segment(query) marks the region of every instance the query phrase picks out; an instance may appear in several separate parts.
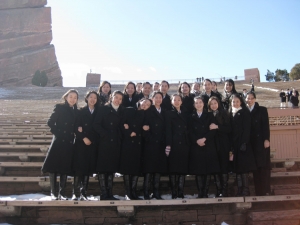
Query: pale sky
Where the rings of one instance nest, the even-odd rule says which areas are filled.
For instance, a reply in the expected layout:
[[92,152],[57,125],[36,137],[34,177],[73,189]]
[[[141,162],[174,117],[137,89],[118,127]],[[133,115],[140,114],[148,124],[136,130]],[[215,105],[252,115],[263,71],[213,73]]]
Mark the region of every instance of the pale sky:
[[299,12],[300,6],[300,0],[255,0],[251,1],[241,0],[229,0],[225,1],[215,0],[204,1],[200,0],[153,0],[149,1],[131,0],[48,0],[48,6],[52,8],[52,23],[53,39],[59,64],[62,72],[64,86],[85,86],[85,76],[91,70],[102,75],[102,80],[148,80],[191,81],[198,77],[214,78],[244,76],[244,69],[253,68],[259,68],[261,75],[261,80],[265,80],[264,76],[268,69],[274,72],[277,68],[290,70],[300,60],[300,33],[299,26],[300,16]]

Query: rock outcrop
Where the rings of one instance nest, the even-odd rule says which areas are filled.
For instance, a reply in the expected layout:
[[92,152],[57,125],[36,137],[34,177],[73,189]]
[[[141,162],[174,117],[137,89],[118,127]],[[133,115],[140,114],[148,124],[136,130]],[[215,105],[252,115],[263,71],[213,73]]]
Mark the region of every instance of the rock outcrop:
[[0,5],[0,86],[26,86],[31,83],[32,75],[38,70],[47,72],[48,82],[47,86],[62,86],[62,78],[60,69],[57,60],[54,47],[51,43],[52,39],[51,20],[51,7],[45,7],[47,0],[1,0]]

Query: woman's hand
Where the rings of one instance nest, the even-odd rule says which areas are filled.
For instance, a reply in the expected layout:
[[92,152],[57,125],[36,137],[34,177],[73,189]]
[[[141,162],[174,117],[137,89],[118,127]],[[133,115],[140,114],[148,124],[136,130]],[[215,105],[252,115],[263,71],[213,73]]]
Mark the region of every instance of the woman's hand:
[[197,140],[197,144],[200,146],[205,146],[205,144],[206,138],[202,138]]
[[265,140],[264,142],[264,146],[265,148],[269,148],[270,147],[270,143],[269,140]]
[[134,132],[132,132],[130,136],[132,137],[136,136],[136,133]]
[[149,130],[149,126],[148,125],[144,125],[143,128],[144,131],[148,131]]
[[210,130],[217,129],[218,129],[218,125],[217,125],[213,123],[209,126]]
[[78,132],[82,132],[82,127],[78,127]]
[[83,138],[84,143],[87,145],[91,145],[92,142],[87,138],[85,138],[87,137]]
[[124,128],[126,129],[130,129],[129,128],[128,124],[124,124]]
[[169,154],[171,150],[171,146],[166,146],[165,151],[166,156],[169,156]]

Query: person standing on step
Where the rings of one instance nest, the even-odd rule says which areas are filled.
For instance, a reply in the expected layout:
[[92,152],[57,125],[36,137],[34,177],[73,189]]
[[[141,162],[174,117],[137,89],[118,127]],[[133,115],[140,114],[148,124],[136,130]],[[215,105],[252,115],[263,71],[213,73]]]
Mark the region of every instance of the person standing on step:
[[[78,92],[73,89],[69,89],[62,97],[64,103],[59,104],[55,105],[54,110],[49,119],[47,123],[50,128],[50,132],[53,134],[53,138],[42,167],[42,172],[44,173],[49,172],[51,195],[51,200],[66,200],[68,199],[65,194],[65,190],[67,179],[67,175],[72,174],[72,163],[74,143],[75,133],[75,123],[78,112],[77,108],[78,96]],[[60,176],[60,178],[58,195],[56,195],[56,182],[58,173]]]
[[225,80],[225,81],[223,93],[223,97],[221,102],[223,106],[224,109],[228,111],[230,106],[230,101],[231,95],[237,93],[236,89],[235,88],[235,84],[233,80],[232,79],[229,79]]
[[119,200],[112,195],[114,173],[119,172],[119,166],[121,150],[121,137],[122,139],[121,130],[121,122],[123,114],[123,108],[121,105],[123,97],[123,93],[120,91],[114,91],[111,96],[109,103],[104,106],[99,108],[94,121],[93,128],[99,136],[98,138],[99,142],[98,151],[96,170],[98,173],[98,179],[101,192],[100,199],[103,200]]
[[125,188],[125,200],[141,200],[136,193],[136,189],[139,176],[141,172],[142,143],[142,138],[143,128],[144,130],[148,129],[143,126],[144,122],[145,114],[146,110],[152,105],[152,100],[143,98],[137,103],[138,107],[129,107],[125,108],[124,115],[122,121],[123,126],[121,129],[123,134],[122,143],[120,163],[120,168],[119,172],[124,175],[123,176]]
[[190,116],[188,124],[191,144],[191,147],[189,161],[189,174],[195,175],[198,192],[198,198],[207,198],[209,189],[210,179],[211,174],[215,174],[220,173],[220,169],[218,157],[217,150],[215,143],[215,139],[216,131],[215,129],[210,130],[209,128],[210,124],[215,123],[215,119],[213,113],[205,111],[205,104],[203,96],[198,96],[194,98],[194,104],[195,110]]
[[107,81],[103,81],[99,87],[98,91],[99,99],[98,105],[100,106],[104,106],[107,102],[108,103],[111,93],[111,84]]
[[222,100],[222,95],[219,91],[218,93],[217,85],[217,82],[213,81],[212,80],[212,84],[211,89],[220,101]]
[[170,96],[168,93],[169,88],[170,86],[168,82],[169,81],[164,80],[162,82],[161,80],[160,87],[160,93],[161,91],[163,95],[163,99],[162,102],[161,107],[168,111],[172,109],[172,106]]
[[133,99],[134,99],[134,102],[137,103],[140,99],[145,98],[149,98],[151,93],[152,85],[148,82],[144,82],[143,84],[142,82],[142,87],[141,92],[136,94]]
[[249,109],[246,106],[241,94],[232,94],[231,101],[230,114],[232,131],[231,136],[231,141],[233,149],[233,169],[236,174],[237,182],[238,187],[237,196],[250,196],[249,185],[249,172],[256,170],[256,166],[254,154],[252,149],[250,140],[251,130],[251,117]]
[[165,153],[165,146],[166,148],[165,139],[165,110],[161,106],[163,95],[161,92],[154,92],[152,98],[153,104],[145,113],[145,120],[144,125],[149,125],[149,130],[144,131],[145,141],[143,156],[143,164],[144,182],[143,186],[144,190],[144,199],[149,201],[150,197],[150,193],[149,193],[151,178],[153,177],[152,181],[153,189],[153,194],[151,198],[162,199],[159,192],[160,184],[160,177],[162,173],[167,173],[167,157]]
[[286,107],[286,94],[282,88],[281,91],[279,95],[281,101],[280,105],[281,109],[282,107]]
[[173,108],[172,110],[166,112],[166,154],[168,158],[169,175],[170,183],[172,194],[172,199],[180,198],[184,198],[184,189],[185,177],[188,173],[189,159],[189,153],[190,145],[189,147],[188,126],[188,119],[189,115],[184,107],[181,107],[182,103],[182,98],[179,94],[175,94],[171,96],[171,100]]
[[254,152],[255,159],[257,168],[257,170],[253,171],[253,176],[255,188],[255,192],[257,196],[263,196],[271,194],[270,181],[270,172],[271,168],[270,153],[270,130],[268,112],[266,107],[260,106],[256,101],[256,94],[253,92],[248,92],[246,97],[247,107],[249,108],[251,117],[251,133],[250,140],[252,148]]
[[194,109],[194,99],[195,95],[191,93],[191,89],[190,85],[186,82],[184,82],[180,84],[178,88],[178,92],[177,93],[182,96],[182,102],[183,100],[182,106],[186,108],[188,112],[188,113],[192,113]]
[[[98,108],[98,96],[96,91],[88,91],[85,97],[86,106],[80,109],[78,115],[75,126],[75,130],[76,136],[74,149],[73,162],[73,169],[74,175],[72,200],[87,200],[87,193],[89,181],[89,176],[96,173],[96,164],[98,143],[97,140],[97,136],[93,128],[93,124]],[[80,197],[78,197],[78,192],[80,193]]]
[[230,135],[231,131],[231,127],[229,113],[223,109],[222,105],[217,97],[214,96],[209,99],[208,104],[208,110],[213,113],[215,119],[215,123],[210,124],[210,130],[216,130],[216,134],[215,139],[220,166],[220,170],[221,170],[220,174],[214,174],[214,178],[216,186],[217,192],[216,197],[228,197],[228,183],[229,163],[229,155],[231,150]]
[[130,81],[125,85],[123,93],[124,95],[122,102],[122,106],[126,108],[127,107],[135,107],[136,101],[135,102],[134,98],[136,94],[136,87],[134,83]]
[[200,83],[196,82],[194,82],[191,89],[191,93],[195,95],[195,96],[199,96],[201,93],[200,87]]

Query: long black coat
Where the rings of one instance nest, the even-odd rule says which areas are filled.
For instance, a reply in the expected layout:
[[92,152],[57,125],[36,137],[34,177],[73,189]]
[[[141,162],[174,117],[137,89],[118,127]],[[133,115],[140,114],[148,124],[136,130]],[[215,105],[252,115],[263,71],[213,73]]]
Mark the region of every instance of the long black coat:
[[135,97],[135,95],[133,95],[131,101],[129,99],[129,95],[125,95],[125,93],[122,100],[122,105],[124,108],[131,107],[135,107],[135,104],[137,103],[136,99],[137,100]]
[[[73,170],[76,174],[81,175],[88,175],[96,173],[97,152],[98,148],[98,140],[97,135],[93,128],[93,124],[95,117],[98,108],[95,107],[92,115],[87,105],[79,110],[78,116],[76,121],[75,130],[76,136],[74,149],[73,162]],[[87,138],[93,143],[90,145],[86,145],[82,139]],[[78,131],[77,127],[82,127],[82,132]]]
[[[231,136],[232,140],[232,144],[234,152],[234,157],[233,161],[234,167],[234,172],[239,173],[245,173],[250,172],[256,169],[256,165],[253,150],[250,143],[251,121],[251,117],[250,112],[247,108],[243,108],[237,112],[233,118],[231,114],[231,118],[232,134]],[[243,143],[246,143],[246,151],[241,151],[240,148]]]
[[188,174],[189,158],[189,154],[190,146],[189,148],[188,125],[188,114],[185,108],[181,107],[181,114],[174,108],[170,111],[166,111],[166,146],[171,146],[171,150],[168,157],[169,163],[169,173]]
[[195,95],[191,93],[187,96],[182,97],[182,106],[186,108],[188,113],[192,113],[194,109],[194,99]]
[[[197,175],[204,174],[208,174],[219,173],[220,169],[218,157],[217,150],[215,143],[216,130],[209,130],[209,126],[211,123],[215,123],[215,118],[211,112],[203,112],[199,119],[197,112],[196,114],[195,110],[189,118],[189,129],[191,144],[191,148],[189,160],[189,174]],[[197,140],[206,137],[205,145],[200,147],[197,143]]]
[[217,149],[218,157],[220,165],[221,173],[225,174],[229,172],[229,153],[231,150],[231,143],[230,139],[231,129],[230,118],[228,112],[224,110],[221,115],[219,111],[215,118],[216,125],[218,125],[218,130],[217,128],[216,133],[215,140]]
[[168,111],[168,110],[172,110],[171,98],[170,95],[166,94],[162,101],[161,107]]
[[74,108],[69,106],[67,102],[64,104],[57,104],[47,123],[53,136],[52,142],[50,146],[42,168],[43,172],[57,173],[64,174],[71,174],[72,170],[72,164],[73,152],[75,124],[78,109],[77,111],[76,105]]
[[255,105],[253,109],[250,114],[251,114],[251,134],[250,139],[251,145],[253,149],[257,167],[260,168],[265,168],[269,169],[270,167],[270,148],[265,149],[264,144],[265,139],[270,141],[270,133],[269,120],[268,113],[266,108],[261,106],[260,107],[258,103],[255,103]]
[[284,102],[285,104],[286,100],[286,94],[283,90],[281,93],[280,91],[279,97],[281,98],[281,102]]
[[[142,145],[142,129],[144,122],[144,116],[145,110],[138,110],[135,108],[129,107],[125,109],[124,116],[122,121],[122,125],[128,124],[129,129],[125,129],[124,126],[121,127],[123,136],[122,141],[121,155],[120,164],[120,173],[125,174],[135,175],[139,175],[141,171],[141,167]],[[136,136],[130,137],[132,132],[136,132]]]
[[113,173],[118,172],[119,168],[120,157],[121,149],[121,140],[122,136],[121,131],[121,122],[123,111],[123,107],[120,106],[117,111],[112,108],[111,104],[109,104],[99,108],[94,121],[93,128],[99,136],[98,156],[97,161],[96,171],[102,173]]
[[165,111],[162,107],[160,114],[153,105],[145,112],[145,125],[149,125],[150,129],[144,132],[145,138],[145,144],[143,158],[143,173],[167,173],[167,158],[165,152],[166,143],[165,142]]

